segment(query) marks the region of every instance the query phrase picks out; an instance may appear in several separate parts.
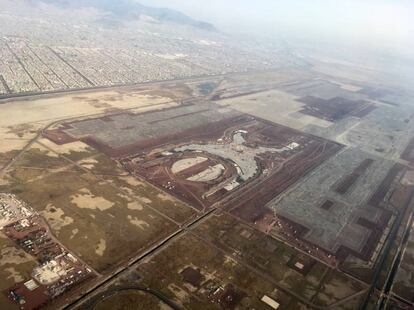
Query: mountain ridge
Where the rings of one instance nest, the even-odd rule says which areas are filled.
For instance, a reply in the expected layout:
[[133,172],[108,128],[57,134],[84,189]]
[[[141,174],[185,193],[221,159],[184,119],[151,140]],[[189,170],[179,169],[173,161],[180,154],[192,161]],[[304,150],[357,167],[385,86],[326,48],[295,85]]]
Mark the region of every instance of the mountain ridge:
[[207,31],[218,31],[213,24],[206,22],[197,20],[190,17],[179,11],[167,8],[159,8],[147,6],[130,0],[84,0],[86,1],[78,0],[25,0],[31,4],[44,3],[58,6],[68,8],[91,7],[109,12],[118,18],[129,19],[134,19],[144,14],[162,22],[168,22],[187,25]]

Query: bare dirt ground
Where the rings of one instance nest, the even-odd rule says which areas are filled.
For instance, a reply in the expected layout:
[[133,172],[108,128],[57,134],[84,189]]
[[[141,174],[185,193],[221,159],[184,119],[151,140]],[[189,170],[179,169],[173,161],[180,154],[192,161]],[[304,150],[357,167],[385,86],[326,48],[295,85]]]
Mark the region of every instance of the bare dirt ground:
[[[299,252],[274,238],[281,238],[272,230],[277,224],[273,219],[273,210],[263,210],[264,206],[276,193],[289,187],[289,195],[307,181],[318,180],[318,163],[325,160],[324,154],[337,152],[321,142],[318,148],[307,140],[302,141],[311,152],[303,152],[303,157],[288,157],[292,164],[279,167],[283,183],[274,179],[250,192],[244,187],[239,199],[232,202],[237,208],[225,213],[227,220],[192,221],[198,216],[205,216],[189,204],[177,199],[170,190],[148,184],[144,179],[130,174],[118,163],[83,141],[72,141],[66,144],[57,144],[41,136],[43,129],[57,129],[61,122],[83,121],[90,118],[101,118],[101,124],[113,121],[115,115],[159,111],[182,104],[208,110],[210,106],[206,101],[218,94],[226,99],[215,101],[221,108],[217,118],[227,113],[241,114],[246,113],[296,129],[320,136],[317,141],[336,140],[351,146],[364,148],[369,156],[375,153],[381,158],[399,159],[399,153],[410,141],[401,137],[414,131],[410,120],[403,119],[406,113],[393,105],[379,104],[376,110],[358,119],[345,119],[335,123],[300,113],[304,105],[296,100],[303,96],[298,93],[319,90],[312,89],[317,73],[309,71],[282,70],[277,73],[266,73],[225,78],[201,86],[198,82],[154,87],[144,86],[120,90],[91,91],[8,101],[0,105],[0,169],[7,166],[0,176],[0,191],[15,193],[46,218],[55,236],[67,247],[102,275],[107,276],[176,231],[182,231],[144,260],[139,259],[139,282],[161,291],[179,304],[191,308],[221,308],[221,299],[208,294],[223,286],[224,294],[230,294],[240,307],[264,307],[260,300],[266,294],[279,301],[284,309],[306,309],[313,306],[331,306],[336,309],[349,309],[357,304],[365,288],[364,284],[330,268],[317,255]],[[33,261],[21,253],[19,249],[3,240],[0,234],[0,276],[7,287],[25,278],[33,267]],[[325,76],[321,87],[325,89],[324,96],[329,97],[336,88],[350,96],[366,96],[364,85],[370,78],[359,78],[360,72],[354,71],[342,74],[340,81]],[[326,161],[331,169],[326,179],[326,194],[313,189],[305,199],[313,198],[317,206],[329,199],[335,200],[330,212],[343,205],[332,198],[330,175],[338,180],[352,172],[354,167],[339,162],[340,169]],[[184,280],[181,271],[189,266],[200,271],[205,280],[199,288]],[[342,195],[341,202],[352,196],[359,183],[376,188],[368,177],[360,176]],[[175,142],[167,136],[154,145],[161,149],[165,143]],[[292,143],[285,131],[277,134],[286,142]],[[318,65],[315,70],[333,73],[334,70]],[[406,199],[404,193],[396,194],[392,199],[398,201]],[[149,127],[158,129],[161,120],[153,120]],[[296,200],[289,205],[298,209],[305,206]],[[224,131],[216,128],[215,144]],[[190,110],[182,120],[188,121],[192,119]],[[256,208],[246,207],[243,201],[252,202]],[[404,180],[407,187],[412,183],[408,175]],[[9,305],[1,294],[0,305]],[[304,270],[298,271],[297,263],[304,264]],[[165,126],[164,132],[170,133],[172,126]],[[190,163],[189,169],[203,169]],[[264,145],[275,147],[269,139]],[[202,98],[191,97],[195,94],[207,96]],[[175,118],[173,124],[184,125]],[[337,169],[346,171],[336,176]],[[185,135],[191,135],[191,125]],[[188,229],[186,223],[196,223]],[[118,143],[116,135],[111,142]],[[204,141],[198,137],[196,144]],[[172,138],[180,139],[179,133]],[[264,215],[266,220],[259,220]]]

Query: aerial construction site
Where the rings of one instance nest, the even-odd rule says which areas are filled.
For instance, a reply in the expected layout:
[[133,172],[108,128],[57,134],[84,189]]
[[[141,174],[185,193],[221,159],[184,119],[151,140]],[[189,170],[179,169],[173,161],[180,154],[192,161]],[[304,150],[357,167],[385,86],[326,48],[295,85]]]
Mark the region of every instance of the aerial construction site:
[[[397,303],[396,295],[406,299],[411,286],[388,256],[401,254],[400,244],[409,234],[414,180],[411,159],[413,125],[396,105],[378,102],[366,86],[337,78],[288,70],[284,71],[198,78],[179,82],[167,82],[42,96],[29,100],[10,99],[0,107],[19,115],[19,109],[33,104],[49,112],[46,120],[42,114],[21,115],[21,119],[5,119],[1,134],[9,143],[1,146],[1,254],[6,263],[0,273],[7,281],[2,284],[1,305],[25,309],[47,306],[69,309],[112,309],[116,305],[137,305],[151,309],[196,309],[207,306],[213,309],[351,309],[384,296]],[[55,102],[64,102],[69,108],[54,109]],[[401,265],[408,269],[410,261],[404,255]],[[374,127],[379,119],[383,122],[382,128]],[[390,287],[390,274],[397,285]]]

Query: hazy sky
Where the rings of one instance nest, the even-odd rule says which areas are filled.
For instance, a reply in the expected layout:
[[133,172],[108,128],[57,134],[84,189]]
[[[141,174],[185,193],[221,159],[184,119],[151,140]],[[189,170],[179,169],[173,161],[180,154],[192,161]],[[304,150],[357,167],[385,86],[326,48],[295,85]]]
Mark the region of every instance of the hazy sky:
[[333,38],[367,43],[376,46],[394,46],[398,49],[402,49],[408,46],[414,47],[414,0],[408,0],[204,0],[200,1],[194,0],[136,0],[144,4],[178,9],[193,17],[212,22],[225,31],[259,33],[267,35],[277,33],[288,36],[293,34],[320,37],[320,39]]

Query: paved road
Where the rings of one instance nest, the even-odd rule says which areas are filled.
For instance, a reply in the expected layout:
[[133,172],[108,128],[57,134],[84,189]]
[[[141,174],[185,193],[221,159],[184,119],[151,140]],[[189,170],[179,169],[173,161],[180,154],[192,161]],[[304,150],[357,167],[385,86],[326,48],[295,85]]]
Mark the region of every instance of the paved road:
[[378,303],[378,309],[386,309],[387,304],[390,297],[389,295],[392,289],[394,282],[396,276],[402,260],[410,235],[414,221],[413,215],[411,212],[410,218],[406,226],[402,240],[397,253],[394,258],[394,260],[385,284],[381,293],[380,299]]
[[[75,306],[82,304],[84,300],[96,294],[101,288],[110,283],[123,273],[128,271],[132,268],[137,266],[145,258],[156,253],[164,248],[168,244],[172,242],[193,227],[216,211],[219,207],[215,206],[205,213],[186,224],[182,226],[163,240],[149,248],[144,252],[134,258],[127,264],[111,274],[111,275],[103,278],[87,291],[78,296],[75,300],[64,306],[63,309],[69,309]],[[36,93],[16,94],[0,96],[0,104],[12,101],[15,98],[24,98],[24,100],[38,99],[40,97],[49,97],[58,94],[66,94],[80,92],[85,92],[93,90],[115,89],[133,87],[141,85],[161,85],[179,81],[187,81],[194,82],[206,80],[212,78],[225,77],[233,75],[250,74],[255,72],[249,72],[247,73],[234,73],[222,75],[196,77],[181,79],[126,85],[121,85],[106,87],[94,87],[86,89],[55,91],[44,93]],[[15,161],[37,141],[41,136],[43,131],[64,120],[53,121],[48,125],[32,139],[28,143],[16,156],[11,162],[0,170],[0,178],[13,165]],[[294,296],[311,307],[319,308],[298,296]],[[256,273],[259,272],[249,265],[241,263]],[[83,117],[78,115],[65,120],[66,121]],[[107,115],[104,113],[99,113],[92,115],[88,115],[88,117],[94,116]],[[292,292],[288,291],[286,292],[292,295]],[[270,69],[268,72],[275,71]],[[268,277],[262,273],[262,276]],[[269,280],[274,281],[269,277]]]
[[96,296],[94,301],[89,308],[90,310],[94,310],[97,304],[121,292],[134,290],[135,291],[141,291],[145,293],[150,294],[154,296],[162,301],[170,307],[175,310],[180,310],[180,307],[159,291],[153,290],[147,287],[137,286],[123,286],[121,287],[116,287],[112,289],[106,291],[100,295]]
[[143,253],[139,255],[132,260],[125,266],[119,269],[115,272],[108,276],[104,278],[91,288],[88,291],[84,292],[75,299],[68,304],[61,308],[67,310],[79,306],[88,298],[99,292],[99,289],[106,285],[110,284],[114,280],[123,273],[125,273],[136,267],[146,258],[150,256],[155,254],[161,250],[168,244],[169,244],[183,235],[188,229],[197,224],[201,221],[206,218],[217,210],[217,208],[212,208],[212,209],[190,222],[186,224],[173,233],[162,241],[152,247]]
[[400,227],[408,209],[411,205],[411,201],[413,198],[413,194],[410,199],[410,203],[407,204],[404,209],[398,215],[390,231],[386,242],[382,250],[379,260],[376,265],[374,272],[373,279],[369,291],[361,305],[359,309],[364,310],[368,307],[371,298],[372,298],[381,275],[381,273],[386,267],[387,259],[389,252],[397,237]]
[[46,97],[44,98],[52,97],[56,95],[69,94],[87,92],[103,90],[113,90],[120,89],[124,90],[141,86],[156,86],[174,83],[179,82],[198,82],[206,80],[229,77],[234,76],[240,76],[270,72],[274,72],[281,69],[277,69],[243,72],[236,72],[224,74],[210,75],[203,75],[184,78],[180,78],[168,80],[157,80],[139,83],[121,84],[114,85],[108,86],[98,86],[82,88],[78,88],[58,90],[39,92],[34,92],[16,93],[0,95],[0,104],[6,103],[11,101],[15,99],[22,99],[26,100],[39,99],[39,97]]

